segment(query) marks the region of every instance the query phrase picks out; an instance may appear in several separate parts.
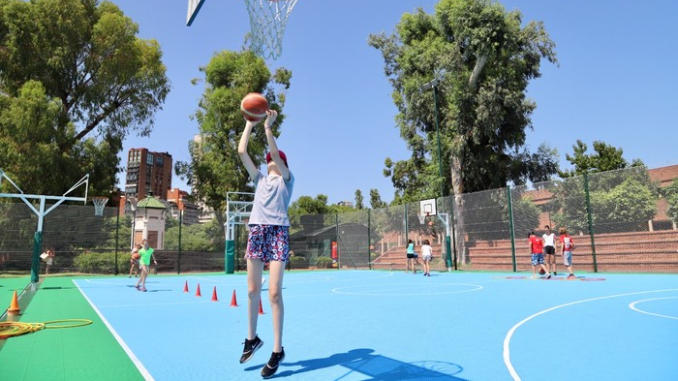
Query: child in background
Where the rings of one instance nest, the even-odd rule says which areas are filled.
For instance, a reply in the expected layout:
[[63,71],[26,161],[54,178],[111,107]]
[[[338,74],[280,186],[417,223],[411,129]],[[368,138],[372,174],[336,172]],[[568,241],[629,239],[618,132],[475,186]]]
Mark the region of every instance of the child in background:
[[424,261],[424,276],[429,276],[430,278],[430,262],[432,258],[432,250],[433,250],[430,244],[429,240],[424,240],[421,249],[422,257]]
[[415,266],[415,262],[417,255],[416,255],[414,242],[410,239],[409,238],[408,243],[406,250],[406,255],[407,259],[406,266],[406,275],[409,271],[410,267],[412,268],[412,273],[415,274],[416,272]]
[[530,232],[528,236],[528,244],[530,245],[531,255],[531,261],[533,268],[533,278],[537,278],[537,264],[542,268],[547,275],[547,279],[551,279],[551,274],[546,268],[544,264],[543,244],[541,239],[537,238],[534,232]]
[[572,264],[572,251],[574,248],[574,243],[572,238],[568,234],[566,228],[561,228],[559,231],[560,235],[559,240],[561,247],[562,256],[563,260],[563,264],[565,265],[569,272],[568,279],[576,277],[573,273]]
[[139,260],[140,256],[138,252],[141,248],[141,244],[137,243],[136,243],[131,253],[130,262],[130,269],[128,278],[131,278],[133,273],[134,273],[135,277],[139,277]]
[[51,268],[55,262],[55,252],[54,248],[50,248],[40,256],[45,260],[46,264],[46,270],[45,274],[49,274]]
[[546,231],[542,236],[544,247],[544,253],[546,256],[546,260],[548,271],[553,273],[554,276],[557,275],[557,264],[555,258],[555,251],[556,253],[555,244],[555,234],[551,230],[549,225],[545,226]]
[[135,287],[140,291],[145,292],[147,291],[145,285],[149,272],[151,260],[157,265],[154,255],[154,249],[150,247],[147,238],[142,241],[143,248],[139,249],[140,261],[141,275]]

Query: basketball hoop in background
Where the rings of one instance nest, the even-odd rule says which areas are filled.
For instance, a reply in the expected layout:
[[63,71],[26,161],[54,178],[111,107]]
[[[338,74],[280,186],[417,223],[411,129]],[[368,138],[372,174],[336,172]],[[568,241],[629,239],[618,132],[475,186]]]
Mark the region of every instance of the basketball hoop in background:
[[429,199],[425,200],[421,200],[420,203],[420,214],[422,214],[428,216],[435,216],[437,213],[437,208],[436,199]]
[[423,225],[426,221],[428,217],[437,215],[436,199],[429,199],[425,200],[420,200],[420,209],[418,214],[419,222]]
[[93,205],[94,203],[95,211],[95,216],[103,216],[103,214],[104,208],[107,203],[109,199],[108,197],[93,197],[91,198]]
[[424,225],[429,214],[428,212],[424,213],[421,213],[421,212],[417,214],[419,221],[421,225]]
[[282,54],[282,42],[287,21],[297,1],[298,0],[245,0],[250,20],[252,44],[252,50],[259,55],[265,58],[277,59]]

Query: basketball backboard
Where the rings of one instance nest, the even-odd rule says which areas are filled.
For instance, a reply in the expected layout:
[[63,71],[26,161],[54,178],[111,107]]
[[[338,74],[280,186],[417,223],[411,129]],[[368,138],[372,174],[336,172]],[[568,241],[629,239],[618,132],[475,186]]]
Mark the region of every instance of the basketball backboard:
[[420,201],[420,214],[431,216],[433,216],[437,214],[436,202],[436,199],[426,199],[428,200],[424,200]]
[[203,4],[205,0],[188,0],[188,8],[186,25],[190,27],[194,20]]

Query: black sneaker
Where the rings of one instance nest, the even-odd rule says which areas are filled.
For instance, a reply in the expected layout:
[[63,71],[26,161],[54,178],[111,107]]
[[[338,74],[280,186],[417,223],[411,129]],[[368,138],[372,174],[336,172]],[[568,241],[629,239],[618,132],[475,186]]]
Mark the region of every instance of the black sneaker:
[[239,361],[241,364],[246,362],[250,360],[256,351],[263,346],[263,341],[258,338],[260,337],[256,336],[251,340],[245,339],[243,353]]
[[554,271],[553,275],[556,276],[557,276],[557,272]]
[[277,353],[273,352],[267,364],[262,368],[261,372],[261,376],[265,379],[272,377],[277,371],[280,363],[284,360],[285,356],[284,348],[282,348],[282,351]]

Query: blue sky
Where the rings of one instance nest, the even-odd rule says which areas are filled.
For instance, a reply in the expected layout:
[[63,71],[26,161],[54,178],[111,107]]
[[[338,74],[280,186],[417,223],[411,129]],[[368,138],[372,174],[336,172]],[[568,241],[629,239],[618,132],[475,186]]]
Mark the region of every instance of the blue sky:
[[[508,10],[519,9],[525,22],[542,21],[555,44],[560,66],[542,62],[542,77],[530,83],[528,96],[538,104],[533,117],[533,130],[528,132],[527,146],[533,152],[543,142],[559,150],[561,168],[570,168],[565,156],[579,138],[590,146],[596,139],[622,149],[628,162],[638,157],[650,168],[677,164],[678,76],[678,1],[664,0],[643,2],[627,0],[556,0],[502,0],[501,4]],[[352,201],[358,188],[368,201],[370,189],[378,189],[384,201],[391,202],[394,191],[390,179],[383,176],[384,158],[402,160],[410,156],[395,124],[396,109],[391,100],[391,88],[384,74],[384,63],[379,51],[366,45],[369,34],[384,32],[391,34],[402,14],[420,7],[432,14],[436,0],[299,0],[290,18],[285,34],[282,57],[275,61],[267,60],[269,68],[285,67],[293,72],[292,85],[287,94],[286,119],[277,145],[287,153],[290,166],[296,177],[294,197],[328,195],[330,205],[344,200]],[[204,81],[192,86],[191,78],[204,78],[198,68],[206,65],[214,53],[223,50],[240,50],[250,26],[244,2],[233,0],[206,0],[192,27],[185,26],[188,0],[113,0],[140,28],[139,37],[159,40],[172,89],[164,106],[155,116],[155,129],[150,137],[130,136],[125,142],[122,157],[125,166],[127,150],[140,147],[170,153],[176,161],[189,161],[188,142],[198,131],[197,121],[191,120],[204,89]],[[185,183],[175,176],[172,185],[189,191]]]

